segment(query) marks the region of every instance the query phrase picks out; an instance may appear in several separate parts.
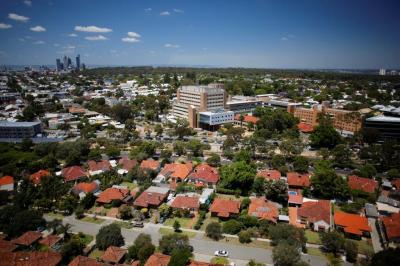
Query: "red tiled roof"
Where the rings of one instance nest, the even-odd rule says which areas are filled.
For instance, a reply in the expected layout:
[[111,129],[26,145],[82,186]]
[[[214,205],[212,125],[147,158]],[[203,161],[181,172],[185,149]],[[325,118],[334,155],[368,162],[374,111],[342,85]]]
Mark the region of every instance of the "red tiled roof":
[[194,179],[201,182],[211,183],[216,184],[219,180],[219,174],[217,169],[209,165],[204,163],[197,166],[194,170],[189,176],[190,179]]
[[324,221],[328,224],[330,224],[331,216],[330,217],[331,209],[331,205],[329,200],[320,200],[316,202],[304,202],[302,205],[298,210],[298,216],[299,216],[308,220],[309,222],[314,223],[320,221]]
[[143,160],[140,165],[141,170],[149,169],[152,170],[156,171],[158,170],[160,166],[160,162],[155,160],[151,160],[150,159],[146,160]]
[[304,187],[309,187],[310,185],[309,175],[308,173],[304,174],[302,174],[295,172],[288,172],[287,175],[287,181],[289,186]]
[[400,213],[395,213],[390,216],[386,217],[384,217],[381,219],[384,225],[386,232],[386,234],[389,240],[390,241],[394,239],[399,239],[400,237]]
[[42,234],[40,232],[32,231],[28,231],[24,233],[24,234],[17,238],[12,240],[11,242],[18,245],[28,246],[32,244],[38,240],[42,237]]
[[124,249],[114,246],[109,246],[102,256],[101,257],[102,260],[106,262],[113,263],[119,263],[125,255],[127,251]]
[[195,210],[199,209],[200,204],[199,201],[199,197],[193,196],[178,195],[173,201],[171,205],[172,208],[185,209],[195,209]]
[[4,177],[0,178],[0,186],[2,186],[12,184],[14,183],[14,178],[11,176],[2,176]]
[[96,259],[85,257],[80,255],[76,257],[67,265],[70,266],[104,266],[109,265],[98,261]]
[[190,266],[217,266],[217,264],[212,264],[205,262],[191,261],[189,265]]
[[251,198],[251,202],[248,209],[248,214],[257,217],[257,218],[271,221],[275,223],[277,222],[279,215],[279,211],[275,202],[268,201],[263,197],[259,197],[261,198]]
[[370,232],[371,230],[370,226],[368,225],[368,221],[366,217],[363,217],[356,214],[351,214],[343,212],[335,212],[334,217],[334,221],[337,226],[343,227],[345,232],[358,235],[362,235],[362,232]]
[[87,176],[85,170],[80,166],[71,166],[63,169],[62,170],[62,175],[67,182],[72,181],[74,181],[83,177],[85,177]]
[[193,167],[192,163],[187,163],[183,164],[179,163],[172,163],[170,164],[166,164],[160,173],[161,174],[168,177],[168,176],[174,178],[179,178],[180,180],[184,180],[189,174],[192,171]]
[[48,236],[39,241],[39,243],[45,245],[49,247],[51,247],[57,243],[61,240],[61,237],[60,237],[56,235],[48,235]]
[[74,192],[78,194],[81,192],[88,193],[92,193],[98,189],[99,187],[97,183],[95,182],[83,182],[76,184],[73,188]]
[[311,125],[303,122],[301,122],[297,125],[299,130],[300,131],[304,133],[309,133],[313,131],[314,129],[315,128]]
[[164,194],[160,193],[143,191],[141,195],[139,195],[134,202],[134,205],[138,207],[142,207],[146,208],[150,206],[158,206],[167,198],[168,194],[169,193]]
[[297,194],[295,195],[289,194],[288,197],[288,203],[296,204],[300,204],[300,206],[303,202],[303,196],[301,194]]
[[1,239],[0,242],[0,252],[10,252],[14,251],[17,247],[16,245],[9,241],[8,241]]
[[96,201],[100,203],[109,203],[114,200],[122,200],[126,197],[129,196],[130,192],[129,189],[118,188],[110,187],[112,188],[107,188],[105,191],[101,192],[99,196]]
[[277,170],[261,170],[257,173],[257,177],[264,177],[265,179],[277,181],[280,180],[281,176],[281,173]]
[[144,265],[145,266],[168,266],[169,262],[171,258],[170,256],[158,253],[154,253],[156,254],[151,255],[148,259]]
[[135,160],[131,160],[127,157],[123,157],[119,160],[118,164],[122,166],[122,168],[128,171],[132,170],[137,164],[137,161]]
[[394,187],[398,190],[400,190],[400,179],[396,179],[391,182]]
[[290,224],[296,227],[301,228],[305,228],[305,225],[298,222],[298,208],[296,207],[288,207],[289,221]]
[[36,251],[31,252],[7,252],[1,253],[0,266],[44,266],[42,265],[49,266],[55,266],[59,264],[61,260],[61,256],[59,253],[51,251],[42,252]]
[[[251,123],[256,124],[258,122],[259,118],[251,115],[246,115],[248,114],[244,115],[243,116],[244,120],[242,121],[246,123]],[[236,121],[240,121],[240,118],[241,114],[236,114],[234,118]]]
[[98,171],[107,171],[111,169],[112,167],[109,161],[107,160],[103,160],[98,162],[91,160],[87,162],[89,163],[88,164],[89,170],[93,172]]
[[210,212],[215,213],[218,215],[216,216],[224,217],[228,217],[232,214],[238,214],[240,210],[240,201],[225,199],[216,198],[212,204],[210,208]]
[[361,190],[368,193],[374,193],[376,189],[378,186],[378,182],[372,179],[355,176],[356,175],[352,175],[348,177],[348,184],[352,190]]
[[50,176],[50,172],[47,170],[40,170],[35,173],[31,174],[29,179],[31,179],[29,180],[35,184],[40,184],[41,182],[41,178],[46,176]]

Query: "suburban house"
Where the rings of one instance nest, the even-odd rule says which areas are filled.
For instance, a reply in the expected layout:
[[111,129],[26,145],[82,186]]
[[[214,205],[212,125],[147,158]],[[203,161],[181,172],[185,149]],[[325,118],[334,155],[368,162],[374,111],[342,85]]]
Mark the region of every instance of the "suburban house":
[[334,221],[336,229],[345,233],[345,234],[350,236],[359,238],[364,237],[370,237],[370,235],[371,229],[368,223],[368,219],[357,214],[351,214],[338,211],[340,212],[335,212],[334,217]]
[[101,262],[96,259],[91,258],[80,255],[78,255],[67,265],[70,266],[106,266],[109,265]]
[[94,194],[100,190],[100,181],[96,180],[92,182],[82,182],[77,184],[72,188],[72,192],[76,195],[77,195],[82,199],[89,193],[90,193]]
[[387,242],[400,243],[400,213],[396,213],[389,216],[380,218],[383,225],[384,234]]
[[160,166],[161,166],[160,162],[152,159],[146,159],[148,160],[143,160],[140,165],[140,169],[143,171],[147,170],[151,170],[157,172],[160,170]]
[[277,170],[261,170],[257,173],[257,177],[262,177],[266,179],[267,180],[276,181],[280,180],[281,176],[281,173]]
[[169,179],[173,182],[179,182],[184,181],[189,174],[192,170],[193,168],[193,164],[191,163],[173,163],[169,164],[165,164],[164,168],[161,171],[157,176],[156,179],[164,181]]
[[0,239],[0,251],[3,252],[13,252],[17,247],[18,246],[14,244],[10,241],[4,240],[5,239]]
[[301,207],[298,208],[297,213],[297,219],[299,223],[304,224],[307,228],[311,228],[314,231],[329,231],[331,226],[331,204],[329,200],[320,200],[316,201],[308,201],[303,203]]
[[47,170],[40,170],[30,175],[29,180],[36,185],[39,185],[41,182],[41,178],[44,177],[50,176],[50,172]]
[[114,264],[118,264],[122,261],[125,256],[127,252],[127,250],[119,247],[113,246],[109,246],[104,253],[100,258],[103,261],[107,263]]
[[148,259],[144,265],[145,266],[168,266],[169,262],[171,258],[169,255],[165,255],[160,253],[153,253]]
[[240,201],[228,199],[225,199],[215,198],[210,208],[210,211],[212,216],[216,216],[222,218],[230,218],[238,215],[240,211]]
[[188,210],[191,212],[196,212],[198,211],[200,206],[199,197],[196,195],[180,194],[182,195],[177,195],[170,205],[172,209],[184,210]]
[[188,177],[188,181],[192,183],[193,183],[210,187],[215,187],[219,180],[219,174],[217,169],[207,164],[203,163],[203,164],[198,165],[194,170]]
[[112,167],[109,161],[107,160],[102,160],[98,162],[91,160],[88,162],[89,173],[91,176],[104,173],[112,169]]
[[39,241],[39,243],[53,249],[54,249],[58,246],[59,247],[61,246],[57,245],[62,239],[60,236],[54,235],[49,235]]
[[62,169],[61,174],[64,178],[66,182],[69,182],[79,180],[79,179],[87,177],[87,174],[83,167],[79,166],[72,166]]
[[365,178],[354,175],[352,175],[348,177],[348,183],[349,187],[353,190],[358,190],[363,191],[367,193],[374,193],[378,187],[378,182],[373,179]]
[[28,231],[26,232],[17,238],[12,240],[11,242],[19,246],[28,247],[32,245],[42,238],[42,234],[40,232],[34,231]]
[[126,157],[122,157],[118,162],[119,167],[120,165],[120,169],[117,170],[118,174],[122,174],[120,175],[126,174],[130,171],[137,165],[137,161],[133,159],[132,160],[125,156]]
[[299,193],[297,193],[293,191],[289,191],[288,194],[288,205],[292,207],[300,207],[303,203],[303,196]]
[[11,176],[4,176],[0,178],[0,191],[13,191],[14,189],[14,178]]
[[1,252],[1,260],[0,265],[19,265],[23,266],[28,265],[38,266],[41,265],[50,266],[54,266],[58,265],[61,261],[61,254],[57,252],[51,251],[32,251],[28,252]]
[[251,202],[248,208],[248,215],[257,217],[258,218],[262,220],[266,220],[270,221],[274,223],[277,223],[279,217],[279,213],[278,204],[274,202],[266,200],[265,197],[261,197],[257,198],[252,196],[251,201]]
[[150,186],[149,188],[148,188],[137,197],[133,204],[134,206],[142,208],[155,208],[157,207],[167,199],[169,192],[169,188],[163,187]]
[[379,213],[383,215],[389,215],[393,213],[399,213],[400,211],[400,202],[396,200],[383,195],[382,195],[380,196],[379,196],[376,202],[377,208]]
[[302,174],[295,172],[288,172],[287,175],[287,182],[290,189],[302,189],[305,187],[309,187],[310,185],[310,174],[306,173],[307,174]]
[[96,202],[100,203],[101,204],[108,204],[115,200],[118,201],[127,202],[132,198],[129,189],[116,187],[110,187],[112,188],[107,188],[105,191],[101,192],[96,200]]

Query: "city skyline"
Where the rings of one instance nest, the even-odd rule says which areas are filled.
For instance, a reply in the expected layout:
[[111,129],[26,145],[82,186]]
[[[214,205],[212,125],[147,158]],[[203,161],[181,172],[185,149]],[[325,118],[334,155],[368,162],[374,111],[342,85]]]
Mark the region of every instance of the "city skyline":
[[358,1],[343,1],[328,2],[318,1],[238,1],[233,3],[226,1],[213,2],[209,1],[196,2],[180,1],[119,1],[118,4],[104,1],[87,1],[82,3],[75,1],[4,1],[0,15],[0,35],[3,41],[0,45],[0,64],[55,65],[55,59],[66,55],[72,57],[81,53],[82,60],[92,65],[196,65],[228,67],[295,68],[323,68],[398,69],[400,65],[400,49],[398,45],[400,38],[396,33],[400,23],[396,16],[400,4],[395,1]]

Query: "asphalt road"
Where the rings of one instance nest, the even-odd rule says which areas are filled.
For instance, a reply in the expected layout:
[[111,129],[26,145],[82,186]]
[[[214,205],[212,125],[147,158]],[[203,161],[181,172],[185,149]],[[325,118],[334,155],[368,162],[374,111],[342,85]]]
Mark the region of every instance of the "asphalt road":
[[[213,256],[216,250],[225,250],[229,252],[229,258],[236,260],[245,261],[253,259],[259,262],[270,264],[272,265],[272,250],[268,249],[252,247],[227,243],[222,240],[218,242],[204,239],[200,234],[195,237],[190,239],[190,243],[194,249],[194,253],[206,256]],[[140,233],[146,233],[150,235],[154,244],[158,245],[159,240],[162,236],[159,232],[160,225],[146,223],[144,228],[125,229],[121,229],[123,237],[125,238],[125,246],[127,247],[131,245]],[[96,224],[78,220],[73,216],[64,217],[63,224],[68,223],[72,226],[71,231],[74,232],[81,232],[95,236],[101,227],[107,224],[110,224],[114,221],[106,221],[101,224]],[[326,266],[326,260],[321,257],[306,255],[302,255],[303,259],[311,265],[314,266]],[[45,216],[46,220],[52,220],[53,218]]]

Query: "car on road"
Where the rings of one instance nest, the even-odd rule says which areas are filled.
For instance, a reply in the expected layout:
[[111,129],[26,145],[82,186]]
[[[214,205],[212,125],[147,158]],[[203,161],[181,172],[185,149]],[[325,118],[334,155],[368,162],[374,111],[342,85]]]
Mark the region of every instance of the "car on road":
[[228,255],[229,255],[227,251],[223,250],[218,250],[216,251],[215,251],[214,255],[220,257],[228,257]]
[[132,223],[133,227],[137,227],[142,228],[144,227],[144,225],[142,221],[133,221]]

